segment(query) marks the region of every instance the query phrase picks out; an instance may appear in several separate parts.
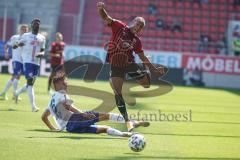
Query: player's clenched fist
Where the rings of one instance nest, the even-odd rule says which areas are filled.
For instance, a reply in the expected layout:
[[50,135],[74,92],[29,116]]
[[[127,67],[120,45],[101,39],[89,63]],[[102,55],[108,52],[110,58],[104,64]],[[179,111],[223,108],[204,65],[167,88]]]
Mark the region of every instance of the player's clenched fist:
[[103,9],[104,7],[105,6],[103,2],[98,2],[97,5],[98,9]]

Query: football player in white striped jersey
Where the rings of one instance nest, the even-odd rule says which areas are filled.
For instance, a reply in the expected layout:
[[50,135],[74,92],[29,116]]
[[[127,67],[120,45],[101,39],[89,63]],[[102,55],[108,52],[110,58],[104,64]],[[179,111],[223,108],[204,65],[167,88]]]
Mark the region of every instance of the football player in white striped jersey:
[[13,71],[12,78],[8,81],[0,95],[0,99],[2,100],[6,100],[8,99],[7,94],[6,94],[9,88],[13,85],[13,96],[16,92],[17,88],[20,77],[23,72],[23,64],[21,55],[22,53],[22,49],[20,48],[16,48],[18,42],[24,33],[28,32],[28,26],[24,24],[20,26],[20,29],[19,34],[13,35],[6,44],[4,48],[5,55],[5,59],[9,59],[9,48],[12,48],[12,65]]
[[[18,47],[22,48],[22,54],[24,71],[25,77],[27,81],[27,84],[22,88],[16,92],[15,96],[18,97],[20,93],[22,93],[26,89],[30,100],[31,106],[33,112],[36,112],[40,109],[36,106],[35,101],[35,99],[33,86],[36,78],[39,74],[40,66],[40,58],[44,56],[45,44],[46,41],[44,36],[38,33],[39,31],[40,24],[40,20],[38,19],[34,19],[31,23],[32,32],[27,33],[23,34],[18,44]],[[18,99],[17,97],[16,100]]]

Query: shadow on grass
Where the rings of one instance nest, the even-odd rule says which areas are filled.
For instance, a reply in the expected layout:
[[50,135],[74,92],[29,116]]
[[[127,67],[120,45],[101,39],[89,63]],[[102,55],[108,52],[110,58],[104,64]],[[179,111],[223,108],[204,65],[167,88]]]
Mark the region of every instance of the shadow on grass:
[[184,136],[189,137],[187,136],[194,137],[213,137],[228,138],[240,138],[240,136],[225,135],[207,135],[201,134],[203,135],[199,134],[181,134],[167,133],[152,133],[142,132],[143,134],[154,135],[160,135],[175,136]]
[[125,140],[123,139],[125,138],[117,137],[110,137],[106,136],[105,138],[105,136],[99,137],[83,136],[80,134],[79,133],[79,137],[69,136],[52,137],[37,136],[33,137],[35,136],[24,137],[30,139],[65,139],[78,140],[82,140],[80,139],[84,140],[88,139],[88,140],[107,139],[112,139],[110,140],[115,139]]
[[[178,156],[180,157],[174,156],[141,156],[140,154],[136,153],[123,153],[125,154],[136,155],[134,156],[119,156],[108,158],[110,160],[110,159],[113,160],[124,160],[137,159],[141,159],[145,160],[150,159],[186,159],[203,160],[240,160],[240,158],[230,158],[218,157],[220,158],[214,157],[182,157]],[[98,158],[91,158],[89,159],[88,157],[88,160],[98,160]],[[77,157],[76,159],[78,159]]]
[[98,137],[94,137],[82,136],[78,137],[68,136],[56,137],[56,138],[71,139],[75,140],[84,139],[119,139],[124,140],[124,138],[120,137],[110,137],[106,135],[107,136]]
[[41,132],[45,132],[58,133],[67,133],[65,131],[61,132],[57,132],[51,131],[48,129],[34,129],[32,130],[25,130],[28,131],[32,131]]
[[45,137],[37,136],[33,137],[35,136],[24,137],[27,138],[53,138],[68,139],[76,140],[83,139],[121,139],[123,140],[127,138],[119,137],[113,137],[106,135],[102,134],[104,135],[96,134],[90,134],[89,132],[89,135],[94,135],[98,137],[86,136],[87,133],[71,133],[64,131],[59,132],[47,130],[48,129],[35,129],[33,130],[26,130],[28,131],[43,132],[63,134],[64,132],[64,134],[75,135],[79,135],[79,137],[71,136],[65,136],[53,137],[49,137],[43,136]]
[[8,111],[13,112],[11,111],[18,112],[28,112],[30,111],[21,110],[10,108],[6,109],[0,109],[0,113],[2,111]]

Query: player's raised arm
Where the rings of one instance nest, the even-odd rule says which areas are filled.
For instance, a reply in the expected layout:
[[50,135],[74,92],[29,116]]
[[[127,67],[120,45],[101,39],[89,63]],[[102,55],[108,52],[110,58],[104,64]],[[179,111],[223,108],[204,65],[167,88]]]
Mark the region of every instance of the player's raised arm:
[[97,5],[98,10],[99,14],[104,21],[109,25],[111,25],[111,24],[113,20],[107,13],[105,9],[105,4],[102,2],[98,2]]
[[54,131],[58,131],[51,123],[48,118],[50,116],[50,112],[47,108],[43,113],[41,119],[42,117],[42,121],[47,125],[50,130]]

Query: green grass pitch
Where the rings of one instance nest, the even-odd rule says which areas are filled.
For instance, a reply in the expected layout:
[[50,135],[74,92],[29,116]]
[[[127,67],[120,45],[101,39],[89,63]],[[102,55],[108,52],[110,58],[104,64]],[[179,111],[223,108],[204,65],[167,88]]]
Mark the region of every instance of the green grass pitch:
[[[36,104],[41,110],[37,113],[30,112],[30,107],[28,98],[26,92],[21,96],[23,100],[16,105],[12,99],[12,88],[8,91],[9,101],[0,101],[0,160],[43,160],[56,159],[71,160],[90,159],[94,160],[99,159],[107,159],[116,160],[121,159],[125,160],[136,159],[145,160],[152,159],[156,160],[161,159],[199,159],[197,160],[208,159],[218,160],[227,159],[240,159],[240,91],[215,89],[183,87],[175,86],[171,92],[165,95],[149,98],[138,98],[136,106],[127,106],[129,113],[136,114],[140,109],[142,114],[158,113],[160,109],[162,113],[171,114],[188,114],[191,109],[191,120],[185,122],[173,121],[152,121],[150,127],[146,128],[137,128],[135,131],[142,133],[145,137],[147,141],[147,146],[142,152],[138,153],[132,152],[128,147],[128,138],[111,137],[105,134],[98,135],[90,134],[72,134],[65,132],[50,132],[42,122],[40,117],[50,98],[50,96],[46,91],[47,78],[41,77],[37,79],[35,86]],[[96,107],[101,101],[90,97],[76,96],[71,96],[75,102],[76,106],[81,109],[90,109]],[[110,92],[112,92],[108,82],[96,82],[90,85],[80,80],[69,79],[69,84],[77,84]],[[7,81],[10,77],[9,75],[0,75],[0,89],[2,89]],[[100,123],[106,124],[125,131],[124,125],[110,122]],[[19,86],[22,86],[25,80],[22,76],[21,82]],[[113,112],[119,113],[116,108]],[[145,90],[139,87],[138,90]]]

